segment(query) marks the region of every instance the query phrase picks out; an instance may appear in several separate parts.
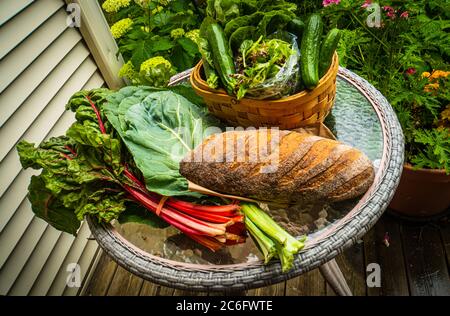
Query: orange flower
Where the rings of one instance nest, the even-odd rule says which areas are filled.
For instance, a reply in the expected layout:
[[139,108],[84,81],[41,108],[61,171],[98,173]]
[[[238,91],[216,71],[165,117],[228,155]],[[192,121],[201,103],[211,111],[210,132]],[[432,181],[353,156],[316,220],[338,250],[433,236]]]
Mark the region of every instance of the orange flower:
[[434,90],[438,90],[439,88],[439,84],[437,83],[430,83],[432,84],[428,84],[424,87],[424,91],[427,92],[433,92]]
[[436,70],[432,73],[431,78],[435,79],[442,78],[446,78],[449,74],[450,76],[450,72],[440,70]]
[[422,74],[422,78],[428,78],[431,83],[426,85],[424,88],[425,93],[426,92],[431,92],[435,91],[439,89],[439,83],[435,82],[440,78],[446,78],[450,75],[450,71],[434,70],[431,74],[428,72],[423,72]]

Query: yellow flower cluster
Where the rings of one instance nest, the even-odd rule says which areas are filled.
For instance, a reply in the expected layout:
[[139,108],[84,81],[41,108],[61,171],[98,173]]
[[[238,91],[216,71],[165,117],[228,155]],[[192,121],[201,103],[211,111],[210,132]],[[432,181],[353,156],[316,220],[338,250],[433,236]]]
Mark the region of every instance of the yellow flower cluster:
[[148,85],[158,87],[162,87],[167,86],[171,76],[174,74],[171,63],[162,56],[157,56],[149,59],[143,62],[140,67],[140,76],[144,81]]
[[161,56],[155,56],[145,61],[141,64],[140,71],[145,74],[150,73],[152,69],[163,64],[164,68],[170,69],[172,66],[170,62],[163,57]]
[[126,78],[132,82],[133,83],[137,82],[139,79],[139,75],[136,71],[131,61],[129,61],[123,65],[119,71],[118,76],[122,78]]
[[159,5],[154,9],[153,9],[151,13],[153,14],[151,15],[154,15],[160,12],[164,9],[163,6],[159,6]]
[[102,8],[108,13],[115,13],[119,11],[121,9],[129,6],[131,1],[132,0],[107,0],[102,4]]
[[439,89],[439,85],[440,84],[435,81],[441,78],[446,78],[450,75],[449,71],[436,70],[431,73],[427,72],[423,72],[422,74],[422,78],[428,78],[431,83],[427,85],[426,85],[424,90],[427,92],[431,92],[435,90]]
[[118,39],[122,37],[125,33],[126,34],[131,27],[133,23],[133,20],[129,18],[125,18],[117,22],[113,25],[111,27],[111,32],[114,38]]
[[186,32],[184,36],[188,38],[197,44],[199,44],[198,43],[200,36],[199,32],[200,33],[199,29],[196,29]]
[[148,8],[150,0],[134,0],[134,2],[143,8]]
[[178,29],[173,29],[170,34],[173,39],[175,39],[180,38],[184,36],[185,32],[182,28],[176,28]]

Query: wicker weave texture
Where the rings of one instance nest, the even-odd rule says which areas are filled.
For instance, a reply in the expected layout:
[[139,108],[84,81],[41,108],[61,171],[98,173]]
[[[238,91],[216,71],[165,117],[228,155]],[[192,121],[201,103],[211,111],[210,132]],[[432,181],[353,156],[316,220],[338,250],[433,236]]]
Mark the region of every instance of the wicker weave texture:
[[[289,279],[316,268],[329,261],[358,240],[374,225],[387,207],[392,198],[399,181],[403,165],[404,153],[404,144],[402,130],[395,114],[384,96],[366,81],[348,70],[339,68],[339,76],[359,89],[370,101],[378,114],[382,127],[384,142],[383,156],[378,173],[377,179],[361,201],[350,213],[319,236],[312,240],[308,240],[305,248],[296,256],[293,269],[288,273],[282,274],[280,263],[275,261],[265,266],[262,262],[230,265],[196,265],[173,261],[149,254],[139,249],[128,242],[109,224],[102,224],[87,218],[93,235],[105,252],[124,268],[142,278],[165,286],[187,290],[212,291],[231,291],[244,290],[266,286]],[[180,81],[183,75],[178,75],[174,82]]]
[[333,62],[330,68],[320,81],[318,86],[312,90],[306,90],[291,96],[277,100],[257,100],[246,98],[239,100],[232,96],[229,96],[223,89],[217,90],[211,89],[203,79],[201,75],[204,72],[201,60],[191,73],[190,81],[196,93],[203,98],[208,107],[210,112],[216,116],[225,120],[234,126],[251,127],[279,127],[282,129],[292,129],[316,123],[322,123],[334,104],[336,92],[336,78],[338,70],[338,57],[336,53],[333,58]]

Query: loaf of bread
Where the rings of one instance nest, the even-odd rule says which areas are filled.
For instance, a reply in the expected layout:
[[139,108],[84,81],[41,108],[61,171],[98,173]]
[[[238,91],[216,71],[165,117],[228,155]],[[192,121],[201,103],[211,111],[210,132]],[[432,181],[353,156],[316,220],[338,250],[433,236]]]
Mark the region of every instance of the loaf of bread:
[[289,131],[266,130],[262,129],[251,131],[235,131],[212,135],[185,157],[180,164],[180,171],[182,175],[192,182],[209,189],[222,193],[281,203],[302,203],[320,200],[330,202],[335,202],[355,198],[365,193],[371,185],[374,179],[374,168],[368,157],[358,150],[337,141],[308,134]]

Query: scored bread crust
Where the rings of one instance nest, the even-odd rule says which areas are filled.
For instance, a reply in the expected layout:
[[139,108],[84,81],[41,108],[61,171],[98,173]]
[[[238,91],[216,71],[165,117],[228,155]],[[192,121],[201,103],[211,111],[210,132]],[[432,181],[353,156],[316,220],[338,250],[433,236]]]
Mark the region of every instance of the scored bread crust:
[[[337,141],[308,134],[291,131],[275,131],[261,129],[250,131],[232,131],[210,136],[200,145],[188,154],[180,163],[180,173],[192,182],[218,192],[280,203],[299,203],[319,200],[334,202],[355,198],[365,193],[373,182],[375,175],[373,165],[369,158],[360,151]],[[202,158],[195,162],[192,157]],[[242,151],[238,153],[238,144]],[[256,161],[249,160],[256,157]],[[273,172],[261,172],[269,170]]]

